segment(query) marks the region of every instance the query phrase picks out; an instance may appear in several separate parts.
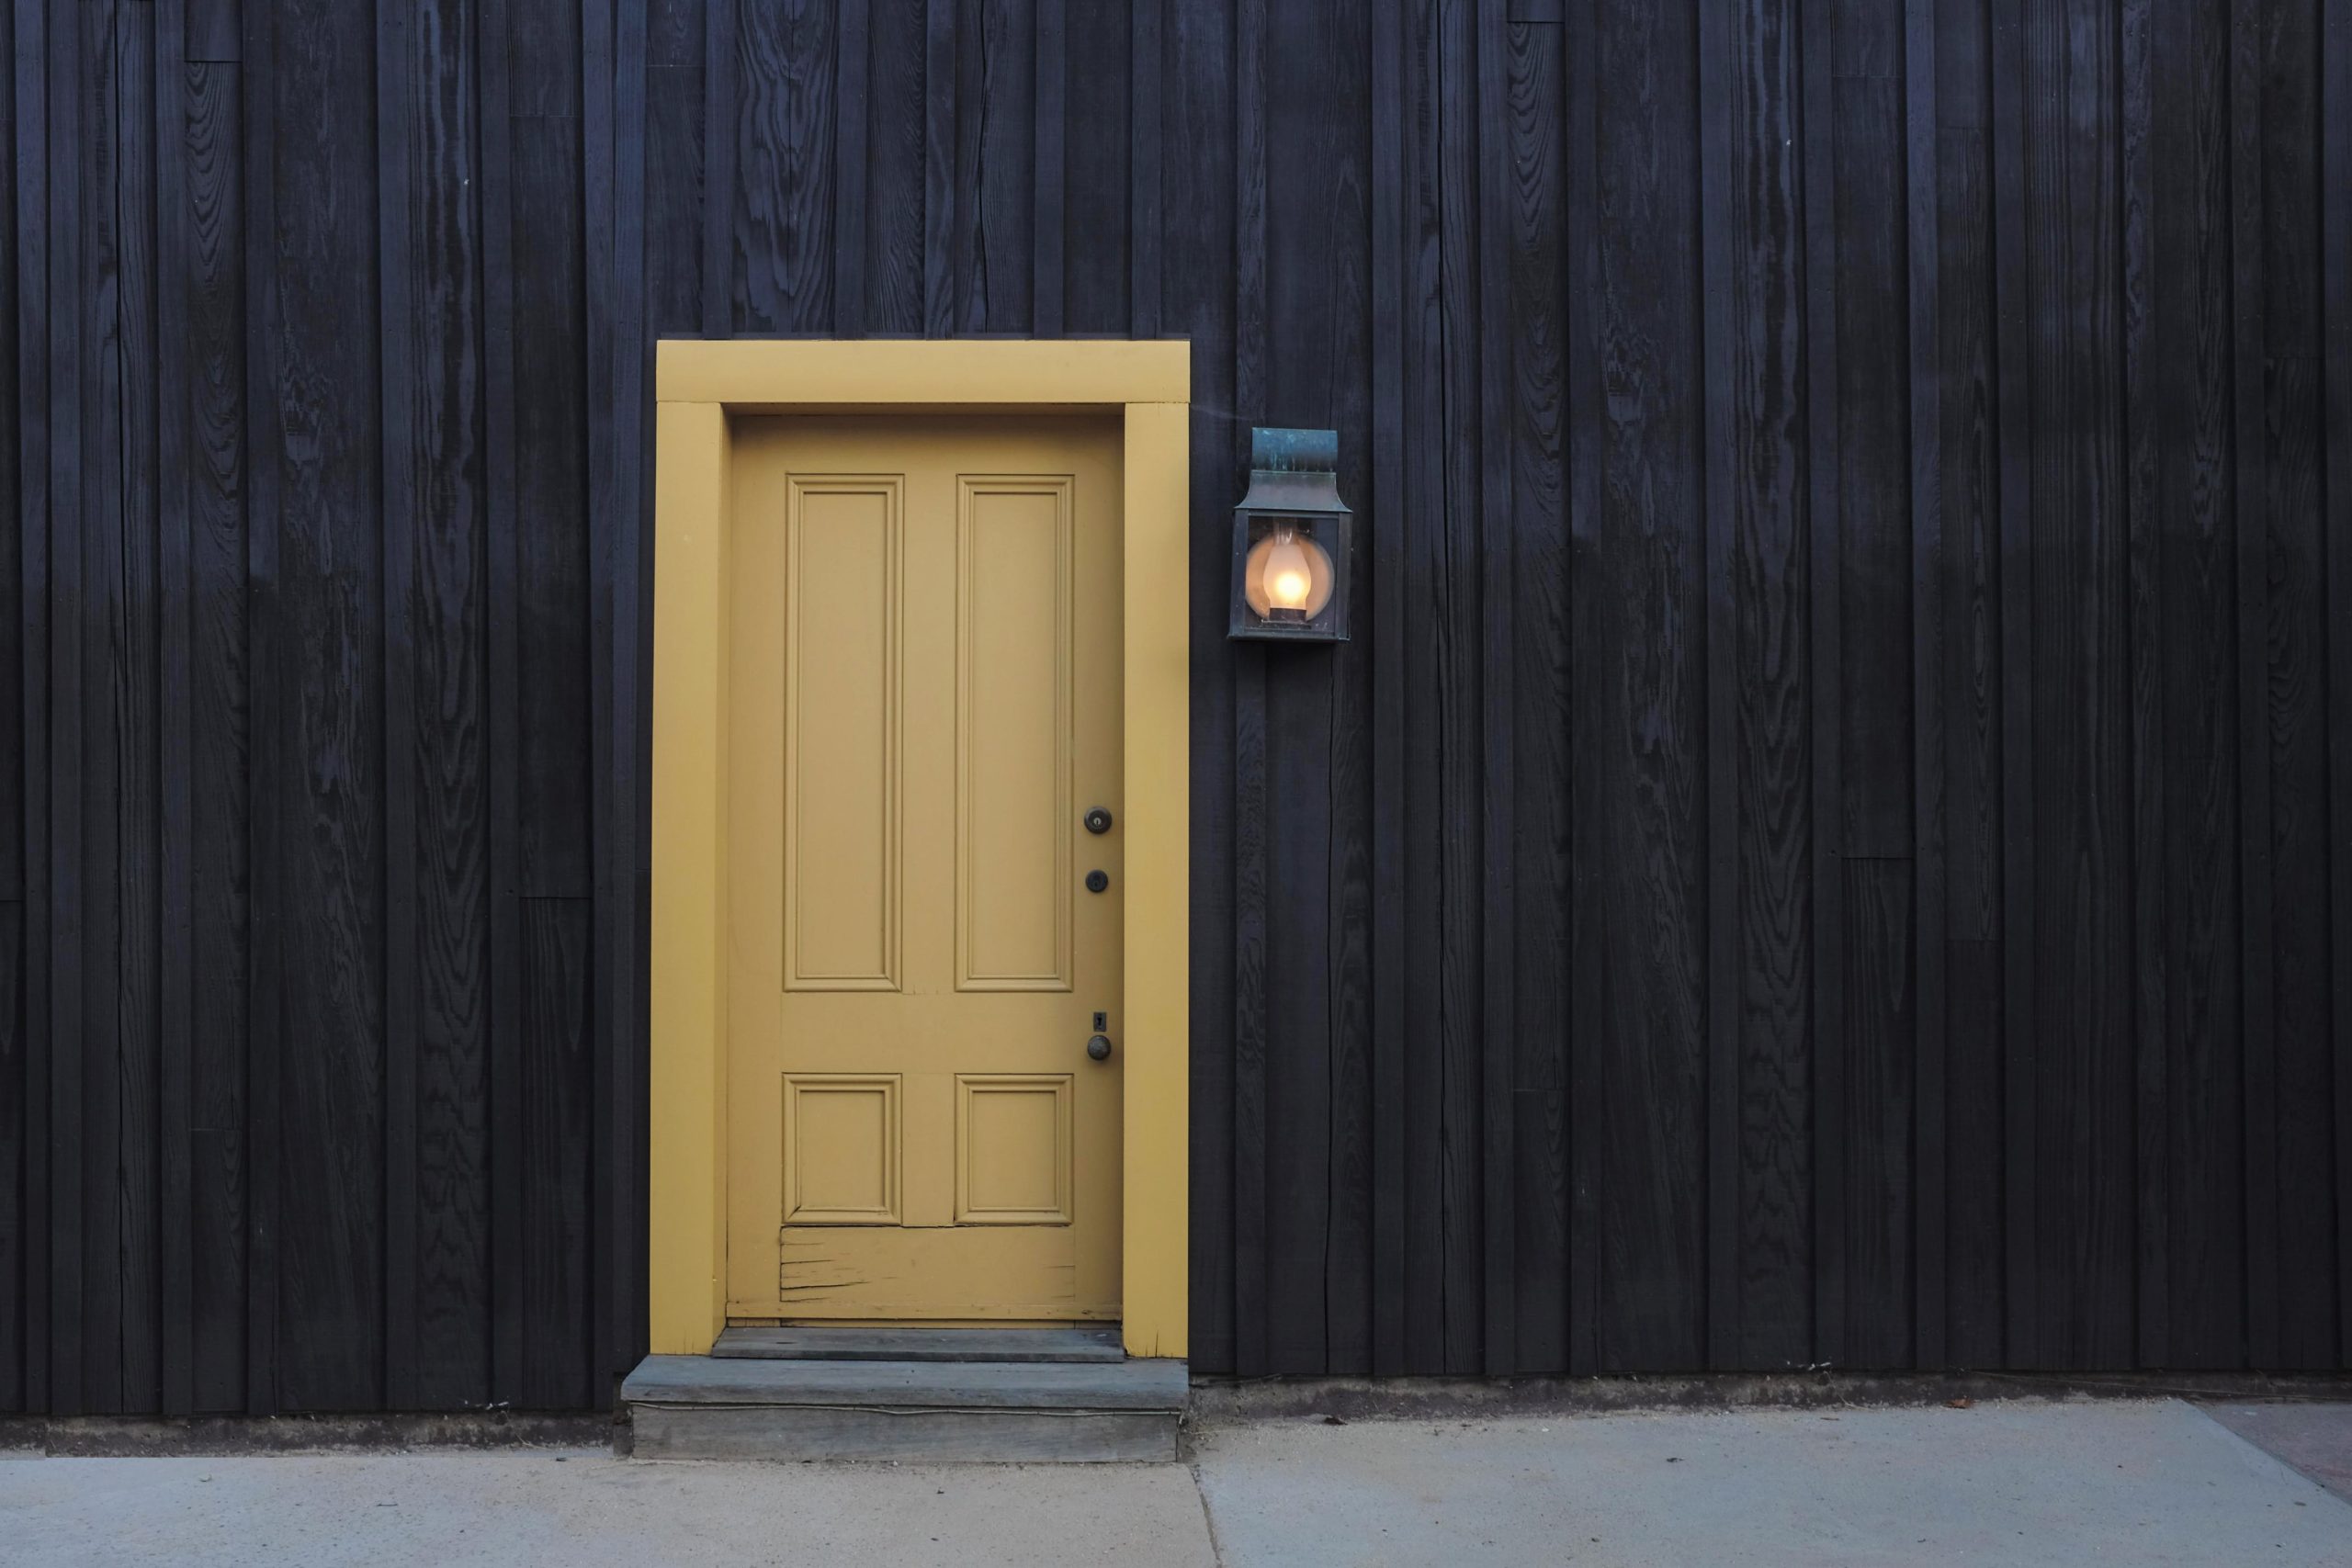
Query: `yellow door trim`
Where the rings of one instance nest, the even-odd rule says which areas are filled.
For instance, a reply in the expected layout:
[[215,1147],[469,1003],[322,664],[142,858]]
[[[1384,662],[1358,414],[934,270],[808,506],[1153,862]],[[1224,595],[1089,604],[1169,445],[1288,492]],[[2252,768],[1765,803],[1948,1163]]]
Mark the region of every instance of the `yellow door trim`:
[[837,412],[876,409],[989,411],[1122,408],[1124,414],[1124,661],[1125,1021],[1123,1335],[1130,1355],[1183,1357],[1188,1327],[1189,344],[1182,341],[664,341],[656,345],[655,559],[650,871],[650,1328],[655,1353],[706,1354],[725,1325],[727,1019],[726,605],[731,519],[729,412]]

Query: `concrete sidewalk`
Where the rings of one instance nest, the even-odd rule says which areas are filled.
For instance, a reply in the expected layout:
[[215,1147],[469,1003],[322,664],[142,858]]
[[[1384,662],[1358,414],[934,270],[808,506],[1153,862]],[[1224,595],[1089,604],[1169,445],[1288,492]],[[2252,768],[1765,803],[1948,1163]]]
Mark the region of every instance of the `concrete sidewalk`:
[[[0,1460],[0,1561],[12,1564],[1119,1564],[1124,1568],[1282,1565],[2056,1563],[2352,1564],[2352,1506],[2189,1405],[2172,1401],[2019,1402],[1956,1409],[1899,1409],[1446,1418],[1326,1423],[1316,1417],[1230,1421],[1201,1432],[1196,1463],[1187,1467],[904,1467],[618,1462],[598,1452],[531,1450],[247,1458]],[[2309,1465],[2352,1453],[2352,1404],[2272,1411]]]

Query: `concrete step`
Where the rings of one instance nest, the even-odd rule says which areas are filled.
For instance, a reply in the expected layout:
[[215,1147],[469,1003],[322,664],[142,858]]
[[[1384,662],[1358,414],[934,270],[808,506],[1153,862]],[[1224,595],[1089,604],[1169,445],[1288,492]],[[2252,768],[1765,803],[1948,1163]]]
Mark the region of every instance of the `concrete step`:
[[1028,1329],[876,1328],[848,1326],[731,1326],[723,1331],[710,1355],[718,1359],[883,1361],[1116,1362],[1125,1359],[1117,1326]]
[[1190,1387],[1182,1361],[831,1360],[655,1356],[645,1359],[623,1384],[636,1456],[662,1459],[884,1460],[913,1461],[1173,1461]]

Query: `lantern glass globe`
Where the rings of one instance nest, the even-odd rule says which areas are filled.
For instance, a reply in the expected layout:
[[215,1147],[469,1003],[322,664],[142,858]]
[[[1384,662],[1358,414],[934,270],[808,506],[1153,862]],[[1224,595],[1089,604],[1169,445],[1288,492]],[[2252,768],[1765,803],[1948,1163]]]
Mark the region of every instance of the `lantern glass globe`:
[[1277,520],[1272,530],[1252,547],[1246,559],[1244,594],[1251,609],[1262,618],[1276,621],[1306,621],[1318,615],[1329,602],[1336,581],[1329,555],[1316,540],[1289,520]]

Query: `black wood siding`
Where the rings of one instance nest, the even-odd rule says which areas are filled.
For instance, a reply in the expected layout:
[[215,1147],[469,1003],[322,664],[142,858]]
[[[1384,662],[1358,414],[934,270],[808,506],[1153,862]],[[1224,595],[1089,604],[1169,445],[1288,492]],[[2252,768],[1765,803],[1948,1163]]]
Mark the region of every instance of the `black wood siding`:
[[[1864,1367],[2344,1367],[2352,1343],[2352,23],[2321,0],[8,0],[0,292],[0,1411],[256,1411],[599,1404],[642,1347],[649,343],[659,334],[1179,334],[1194,344],[1193,1361],[1204,1371],[1358,1373]],[[1329,653],[1227,645],[1225,525],[1253,423],[1336,425],[1362,532],[1356,640]]]

